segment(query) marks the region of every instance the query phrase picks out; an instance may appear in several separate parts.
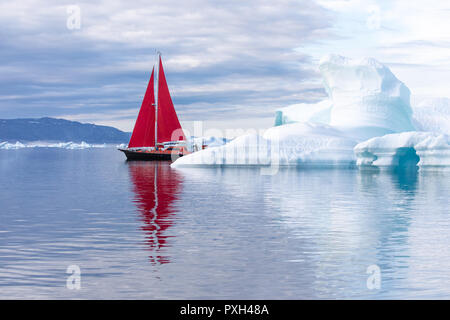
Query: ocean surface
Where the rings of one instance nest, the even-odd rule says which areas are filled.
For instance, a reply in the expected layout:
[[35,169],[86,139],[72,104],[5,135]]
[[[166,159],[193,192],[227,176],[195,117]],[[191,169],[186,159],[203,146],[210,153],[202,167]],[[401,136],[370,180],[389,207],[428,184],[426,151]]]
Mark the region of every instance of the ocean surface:
[[167,162],[126,162],[123,154],[112,148],[75,150],[38,148],[34,149],[0,150],[0,299],[312,299],[450,298],[450,172],[362,172],[353,169],[339,170],[283,168],[274,176],[261,175],[259,168],[197,168],[171,169]]

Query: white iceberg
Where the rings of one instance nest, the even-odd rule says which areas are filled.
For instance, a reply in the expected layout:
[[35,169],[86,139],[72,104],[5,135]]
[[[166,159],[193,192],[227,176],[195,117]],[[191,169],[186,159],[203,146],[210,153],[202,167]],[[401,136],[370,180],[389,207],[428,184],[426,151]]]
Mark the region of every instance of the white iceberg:
[[83,141],[81,143],[69,142],[50,142],[42,141],[28,142],[24,143],[17,141],[16,143],[4,142],[0,142],[0,149],[8,150],[12,149],[35,148],[57,148],[74,150],[75,149],[101,148],[107,147],[107,144],[89,144]]
[[410,90],[385,66],[374,59],[370,58],[354,60],[337,55],[329,55],[321,59],[319,69],[323,78],[324,86],[329,98],[315,104],[298,104],[289,106],[276,111],[275,125],[281,125],[296,122],[310,122],[328,124],[360,140],[391,133],[415,130],[412,121],[412,110],[410,104]]
[[174,161],[172,167],[215,165],[269,165],[326,166],[399,166],[409,157],[421,167],[439,167],[448,165],[448,135],[449,125],[448,118],[450,113],[448,100],[442,101],[423,102],[413,110],[410,104],[410,90],[384,65],[371,58],[355,60],[335,55],[329,55],[321,60],[319,68],[323,77],[325,88],[328,94],[328,99],[314,104],[297,104],[276,110],[275,127],[270,128],[262,135],[250,134],[239,137],[227,144],[192,153]]
[[450,166],[450,136],[443,134],[428,132],[403,132],[405,133],[391,134],[370,139],[355,146],[354,150],[357,158],[357,165],[363,168],[372,167],[380,168],[403,167],[417,166],[422,169],[429,168],[440,168]]
[[260,165],[265,164],[265,160],[270,156],[270,147],[267,141],[258,134],[248,133],[250,134],[243,135],[224,145],[207,148],[182,157],[176,160],[172,165],[174,167],[190,166],[227,165]]
[[333,104],[330,115],[330,125],[341,128],[341,130],[361,133],[367,138],[384,134],[414,130],[411,120],[412,111],[410,105],[410,90],[400,81],[394,75],[388,68],[374,59],[369,58],[358,60],[354,60],[335,55],[329,55],[321,60],[319,67],[324,80],[324,86]]
[[342,132],[329,126],[317,123],[294,123],[277,127],[273,127],[269,129],[264,133],[263,137],[269,141],[271,145],[278,148],[280,164],[285,165],[318,166],[342,166],[347,167],[352,165],[355,160],[353,148],[357,141],[347,136]]
[[224,145],[195,152],[178,159],[171,165],[174,167],[207,166],[226,165],[230,166],[249,165],[270,165],[325,166],[352,166],[355,162],[353,147],[357,142],[345,136],[337,130],[325,125],[306,123],[294,123],[268,129],[263,135],[252,133],[241,136]]
[[17,141],[17,142],[13,144],[14,143],[4,142],[0,142],[0,149],[19,149],[27,147],[23,144]]

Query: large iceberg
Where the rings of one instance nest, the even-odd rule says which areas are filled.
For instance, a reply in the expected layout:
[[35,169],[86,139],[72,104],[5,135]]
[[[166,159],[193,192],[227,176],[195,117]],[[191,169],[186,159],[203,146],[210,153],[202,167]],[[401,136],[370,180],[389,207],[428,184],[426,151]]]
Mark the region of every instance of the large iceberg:
[[321,60],[319,68],[323,77],[325,88],[333,104],[330,116],[330,125],[341,128],[342,130],[360,133],[365,138],[391,133],[415,130],[411,121],[412,111],[410,105],[410,90],[400,81],[394,75],[388,68],[374,59],[370,58],[358,60],[354,60],[335,55],[329,55]]
[[224,145],[210,148],[184,156],[173,163],[173,167],[213,165],[286,165],[309,166],[364,166],[381,167],[402,165],[408,159],[420,168],[449,166],[448,132],[450,127],[449,118],[449,100],[424,100],[413,110],[410,104],[410,90],[386,66],[371,58],[354,60],[335,55],[329,55],[322,59],[319,66],[328,98],[315,104],[295,104],[276,111],[275,126],[260,134],[253,133],[239,137]]
[[222,146],[208,148],[180,158],[173,163],[172,167],[216,165],[272,165],[324,166],[341,166],[348,167],[354,165],[355,159],[353,151],[356,141],[346,136],[340,131],[325,125],[309,123],[294,123],[270,128],[263,134],[251,133],[241,136]]
[[355,60],[336,55],[329,55],[321,59],[319,67],[328,99],[322,101],[315,104],[296,104],[277,110],[276,115],[275,125],[281,125],[296,122],[313,122],[327,124],[353,135],[360,140],[391,133],[415,130],[412,121],[412,110],[410,104],[410,90],[385,66],[374,59],[370,58]]

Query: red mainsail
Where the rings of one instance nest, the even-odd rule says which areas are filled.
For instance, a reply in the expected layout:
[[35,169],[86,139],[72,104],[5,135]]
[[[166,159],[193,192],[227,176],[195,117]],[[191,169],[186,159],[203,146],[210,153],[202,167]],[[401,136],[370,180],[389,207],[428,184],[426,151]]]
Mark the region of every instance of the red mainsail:
[[130,148],[139,147],[147,147],[155,145],[155,110],[154,103],[155,105],[154,84],[154,68],[153,68],[149,82],[146,91],[134,128],[128,147]]
[[176,113],[174,107],[170,94],[166,80],[162,64],[161,57],[159,60],[158,92],[158,108],[157,123],[158,121],[157,130],[157,137],[158,143],[173,141],[186,140],[185,136],[183,132]]

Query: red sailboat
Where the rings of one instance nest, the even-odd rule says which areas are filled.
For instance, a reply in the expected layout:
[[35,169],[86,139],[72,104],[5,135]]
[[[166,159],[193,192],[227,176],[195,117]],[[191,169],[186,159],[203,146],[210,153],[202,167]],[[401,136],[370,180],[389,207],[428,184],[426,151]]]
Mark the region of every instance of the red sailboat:
[[136,121],[132,135],[127,148],[119,148],[120,151],[124,152],[128,160],[173,160],[190,152],[187,149],[187,141],[175,111],[166,80],[162,63],[161,57],[159,54],[157,73],[157,89],[155,98],[154,81],[155,68],[153,68],[143,101]]

